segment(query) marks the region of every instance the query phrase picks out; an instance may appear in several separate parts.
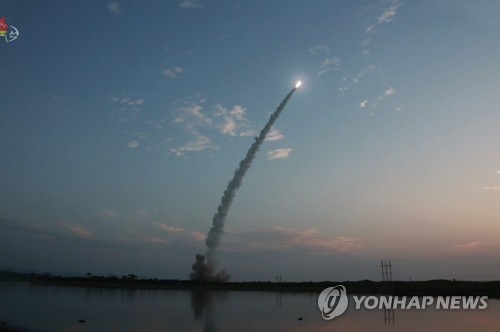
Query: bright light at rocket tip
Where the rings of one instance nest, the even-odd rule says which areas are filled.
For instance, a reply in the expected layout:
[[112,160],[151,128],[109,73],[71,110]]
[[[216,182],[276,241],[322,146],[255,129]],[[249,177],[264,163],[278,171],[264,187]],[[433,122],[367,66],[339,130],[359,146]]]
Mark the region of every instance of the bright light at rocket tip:
[[299,88],[302,84],[302,83],[300,80],[296,82],[295,87],[295,88]]

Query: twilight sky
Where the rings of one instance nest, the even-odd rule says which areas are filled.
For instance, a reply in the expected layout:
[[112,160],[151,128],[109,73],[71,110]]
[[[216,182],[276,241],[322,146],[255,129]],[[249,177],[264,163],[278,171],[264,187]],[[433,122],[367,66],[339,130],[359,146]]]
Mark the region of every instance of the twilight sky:
[[220,0],[136,1],[2,1],[0,15],[20,31],[20,38],[9,43],[0,38],[0,269],[33,269],[58,273],[134,274],[162,278],[187,278],[196,253],[205,252],[204,237],[228,181],[259,130],[298,78],[305,83],[293,96],[244,179],[228,217],[219,262],[237,280],[272,280],[278,272],[286,280],[380,280],[380,259],[392,259],[395,279],[498,279],[500,275],[500,26],[498,1],[449,0],[397,1],[224,1]]

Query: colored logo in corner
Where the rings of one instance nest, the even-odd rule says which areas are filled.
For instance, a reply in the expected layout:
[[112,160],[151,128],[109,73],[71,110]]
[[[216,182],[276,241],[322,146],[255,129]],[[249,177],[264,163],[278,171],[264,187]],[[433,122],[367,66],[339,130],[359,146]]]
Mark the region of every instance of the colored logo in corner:
[[6,42],[10,42],[13,41],[19,37],[19,31],[16,27],[8,25],[5,17],[1,18],[0,19],[0,38],[3,37],[5,38]]

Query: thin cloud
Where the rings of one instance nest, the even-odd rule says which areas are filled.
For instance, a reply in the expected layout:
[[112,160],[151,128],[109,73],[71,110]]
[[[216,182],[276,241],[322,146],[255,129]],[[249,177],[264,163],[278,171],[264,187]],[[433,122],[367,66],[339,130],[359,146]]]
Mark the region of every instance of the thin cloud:
[[471,242],[464,244],[459,244],[455,245],[455,249],[464,249],[468,250],[477,248],[481,246],[482,246],[482,242],[476,241],[478,242]]
[[[384,9],[384,11],[375,19],[377,19],[375,23],[371,24],[365,28],[365,33],[368,35],[374,35],[377,30],[377,26],[391,22],[397,14],[398,10],[402,4],[399,0],[394,0],[390,6]],[[368,38],[363,42],[363,46],[367,47],[372,40],[372,38]],[[370,50],[365,49],[362,54],[366,57],[370,57]]]
[[120,3],[117,1],[112,1],[107,4],[107,6],[108,10],[113,14],[120,14],[121,12]]
[[234,231],[231,235],[237,239],[238,247],[242,250],[256,251],[281,250],[287,250],[297,248],[305,249],[311,252],[320,254],[343,253],[359,253],[363,247],[362,242],[358,239],[352,238],[345,236],[329,236],[321,234],[318,230],[312,228],[308,229],[300,230],[278,226],[251,232],[238,233]]
[[150,244],[158,246],[163,246],[170,245],[171,243],[171,242],[165,239],[155,236],[154,236],[147,235],[143,237],[144,241]]
[[246,110],[243,106],[239,105],[234,106],[232,110],[229,110],[225,107],[219,104],[216,107],[216,111],[214,117],[222,119],[222,122],[217,126],[221,134],[233,136],[247,136],[248,126],[248,121],[246,117]]
[[367,66],[358,73],[356,74],[352,80],[352,84],[357,84],[368,74],[372,71],[376,70],[380,70],[380,68],[378,66],[371,64]]
[[378,106],[380,102],[381,102],[385,99],[389,97],[394,95],[396,92],[396,90],[392,88],[390,88],[386,90],[385,89],[384,93],[377,98],[377,101],[372,104],[372,108],[374,108]]
[[[125,144],[132,149],[144,146],[149,150],[160,150],[178,156],[184,156],[191,152],[210,151],[216,151],[220,148],[215,142],[214,133],[236,137],[256,136],[257,131],[251,127],[251,123],[247,118],[247,109],[241,105],[236,105],[229,109],[217,103],[211,110],[204,104],[207,100],[199,94],[191,96],[171,103],[173,110],[167,114],[158,115],[142,112],[142,106],[146,103],[145,99],[128,96],[109,96],[109,101],[118,105],[118,109],[113,111],[112,115],[115,120],[121,122],[130,122],[140,120],[140,123],[156,129],[163,132],[158,134],[146,135],[142,133],[127,131],[130,135]],[[163,131],[168,127],[169,123],[186,133],[180,135],[165,137]],[[281,134],[274,132],[270,139],[281,139]],[[174,74],[181,70],[171,69]]]
[[367,33],[374,33],[375,31],[375,25],[371,25],[369,26],[365,29],[366,34]]
[[498,247],[498,244],[490,242],[476,241],[471,242],[462,244],[458,244],[454,246],[454,249],[462,253],[465,252],[480,252],[485,251]]
[[221,129],[221,133],[226,134],[228,134],[232,136],[236,136],[236,130],[237,126],[235,121],[234,119],[230,117],[226,117],[225,120],[225,122]]
[[93,232],[81,226],[80,226],[74,225],[76,226],[71,226],[70,229],[74,235],[84,238],[89,238],[93,237]]
[[132,138],[128,141],[127,145],[128,147],[133,149],[137,148],[141,145],[141,141],[144,141],[147,137],[147,135],[143,133],[139,132],[126,132],[132,136]]
[[[192,136],[192,139],[183,145],[171,148],[169,151],[177,156],[183,156],[191,152],[198,152],[206,150],[211,151],[219,150],[219,147],[208,137],[200,132],[199,129],[206,127],[210,129],[214,126],[212,118],[203,111],[203,106],[196,104],[188,103],[188,105],[180,108],[176,111],[177,114],[173,121],[174,123],[182,126],[186,132]],[[241,110],[238,108],[237,110],[233,110],[232,117],[239,118],[241,114]]]
[[500,170],[497,170],[495,173],[500,175]]
[[269,150],[267,153],[267,158],[268,160],[287,159],[290,155],[293,149],[291,148],[280,148],[282,149]]
[[115,121],[122,122],[129,122],[137,120],[138,115],[141,113],[141,108],[145,101],[144,99],[140,98],[133,98],[129,96],[122,97],[113,96],[109,97],[109,101],[118,105],[120,108],[115,109],[111,112],[111,116]]
[[316,45],[308,49],[308,50],[311,54],[316,55],[320,53],[329,53],[330,51],[330,50],[327,46],[321,45]]
[[192,231],[190,234],[192,238],[193,238],[198,241],[204,241],[206,238],[206,234],[203,233],[198,231]]
[[401,2],[396,1],[394,4],[389,7],[377,18],[379,24],[392,22],[391,21],[393,20],[397,13],[397,11],[402,4]]
[[392,88],[385,90],[384,94],[382,95],[385,97],[393,95],[396,91]]
[[480,188],[483,190],[490,191],[500,191],[500,186],[485,186]]
[[127,145],[128,145],[129,148],[135,148],[139,147],[140,144],[139,143],[137,140],[133,139],[134,140],[129,141]]
[[381,69],[379,65],[371,64],[369,64],[359,72],[353,76],[349,77],[344,77],[342,80],[342,86],[337,90],[343,94],[348,90],[352,88],[356,85],[360,83],[367,75],[373,71],[381,71]]
[[183,8],[184,9],[198,9],[203,7],[204,6],[197,1],[193,0],[183,0],[178,3],[179,7]]
[[194,132],[196,136],[195,139],[177,148],[170,148],[170,152],[174,153],[177,156],[183,156],[190,152],[198,152],[206,150],[219,150],[219,147],[215,144],[207,137],[198,133]]
[[185,125],[186,129],[190,129],[196,126],[202,126],[211,125],[212,121],[209,116],[204,113],[201,105],[196,104],[192,104],[187,106],[180,108],[176,111],[177,115],[174,119],[174,123],[179,124],[181,123]]
[[164,75],[172,80],[177,78],[179,74],[183,73],[185,70],[182,68],[178,66],[176,66],[174,67],[168,68],[166,69],[162,72],[163,74]]
[[121,104],[134,106],[140,106],[144,104],[145,100],[143,99],[134,99],[128,96],[121,98],[117,98],[119,97],[112,96],[111,98],[110,96],[110,101]]
[[[385,99],[386,98],[391,96],[395,94],[396,92],[397,91],[392,88],[388,88],[390,89],[385,90],[383,94],[382,94],[377,98],[379,102]],[[373,105],[375,106],[378,104]]]
[[359,106],[361,109],[365,107],[368,103],[368,102],[367,100],[363,100],[362,103],[361,101]]
[[239,120],[243,120],[245,119],[246,109],[243,107],[239,105],[236,105],[230,113],[235,119]]
[[246,137],[255,136],[257,133],[257,131],[253,129],[250,129],[243,131],[239,133],[239,136],[242,137]]
[[184,231],[184,229],[182,228],[170,225],[157,222],[152,222],[163,230],[169,233],[179,233]]
[[277,129],[275,128],[272,128],[268,134],[265,139],[265,141],[277,141],[282,140],[286,137]]
[[98,213],[100,216],[113,219],[118,217],[119,215],[120,214],[116,211],[112,210],[103,210]]
[[67,230],[72,234],[80,238],[87,239],[88,239],[92,238],[94,233],[91,231],[87,229],[82,226],[77,225],[69,224],[65,222],[63,222],[59,223],[59,225]]
[[336,57],[331,57],[324,60],[320,67],[320,71],[318,73],[319,77],[320,76],[335,68],[338,68],[340,65],[340,59]]

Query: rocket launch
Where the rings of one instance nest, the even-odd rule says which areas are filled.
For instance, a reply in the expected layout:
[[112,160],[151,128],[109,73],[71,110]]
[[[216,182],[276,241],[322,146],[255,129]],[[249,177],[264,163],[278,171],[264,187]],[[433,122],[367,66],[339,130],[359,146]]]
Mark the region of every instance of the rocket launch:
[[245,156],[240,162],[232,178],[229,182],[224,192],[219,205],[212,221],[212,226],[209,231],[205,240],[206,244],[208,248],[206,253],[207,261],[205,263],[205,256],[201,255],[196,255],[196,261],[192,267],[193,270],[190,276],[190,280],[205,281],[216,281],[223,282],[228,281],[230,276],[223,270],[214,276],[213,272],[216,264],[215,256],[216,250],[220,244],[221,239],[224,229],[225,220],[236,193],[242,183],[243,178],[250,167],[252,162],[270,130],[286,106],[295,91],[301,86],[302,82],[298,81],[289,93],[285,97],[271,116],[250,147]]

